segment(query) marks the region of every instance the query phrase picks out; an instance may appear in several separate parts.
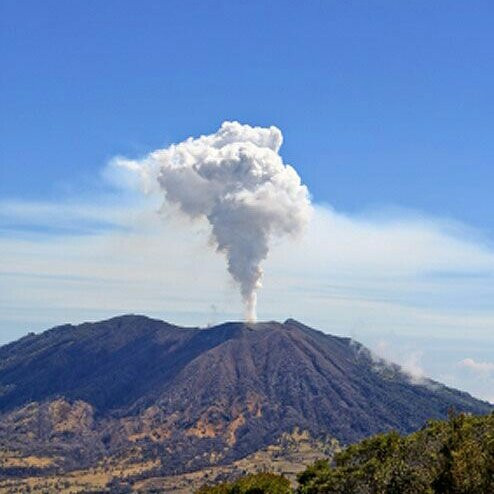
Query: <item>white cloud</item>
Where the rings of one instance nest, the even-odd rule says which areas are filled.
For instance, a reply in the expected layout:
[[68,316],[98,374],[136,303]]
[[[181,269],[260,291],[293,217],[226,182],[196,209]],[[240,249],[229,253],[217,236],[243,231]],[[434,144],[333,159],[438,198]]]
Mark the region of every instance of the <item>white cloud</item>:
[[482,375],[486,375],[494,373],[494,363],[490,362],[478,362],[471,358],[465,358],[458,363],[459,367],[465,368]]
[[[329,266],[335,271],[356,271],[362,268],[363,274],[387,278],[397,275],[456,274],[456,275],[473,273],[494,274],[494,251],[470,238],[467,229],[463,230],[456,228],[452,231],[447,222],[411,218],[373,221],[372,219],[358,218],[338,213],[328,207],[319,207],[311,226],[311,230],[304,243],[304,248],[309,248],[311,255],[303,257],[311,267],[319,270],[321,266]],[[285,249],[291,249],[289,244]]]

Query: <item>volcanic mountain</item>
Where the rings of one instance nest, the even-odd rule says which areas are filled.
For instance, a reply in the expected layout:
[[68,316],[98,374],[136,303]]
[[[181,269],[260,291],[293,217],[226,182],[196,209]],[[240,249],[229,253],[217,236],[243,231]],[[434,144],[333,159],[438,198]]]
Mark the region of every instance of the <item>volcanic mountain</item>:
[[37,335],[31,334],[0,348],[0,442],[3,450],[49,458],[54,472],[95,464],[105,458],[131,454],[142,459],[159,459],[161,471],[167,473],[191,470],[209,465],[232,462],[271,444],[284,434],[299,430],[316,437],[332,437],[343,443],[350,443],[372,434],[392,429],[408,432],[418,429],[430,418],[444,418],[450,409],[480,414],[491,412],[492,405],[428,379],[417,383],[399,367],[376,358],[362,345],[349,338],[335,337],[310,328],[296,321],[251,323],[231,322],[204,329],[179,327],[142,316],[126,315],[99,322],[60,326]]

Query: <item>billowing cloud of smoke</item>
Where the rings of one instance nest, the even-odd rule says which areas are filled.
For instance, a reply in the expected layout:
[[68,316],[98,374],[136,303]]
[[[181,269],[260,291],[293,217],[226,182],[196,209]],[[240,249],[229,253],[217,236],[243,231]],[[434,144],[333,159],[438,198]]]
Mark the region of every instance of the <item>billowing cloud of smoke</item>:
[[206,218],[211,227],[212,239],[218,251],[226,255],[229,272],[239,285],[245,305],[246,320],[256,320],[256,290],[260,288],[263,274],[261,263],[267,258],[271,238],[286,235],[293,236],[299,234],[308,221],[311,210],[308,190],[293,167],[284,163],[278,152],[282,143],[282,133],[275,127],[264,128],[242,125],[237,122],[224,122],[216,133],[187,140],[153,152],[141,161],[120,160],[119,164],[138,172],[147,188],[157,183],[165,195],[167,201],[178,206],[182,212],[193,219]]

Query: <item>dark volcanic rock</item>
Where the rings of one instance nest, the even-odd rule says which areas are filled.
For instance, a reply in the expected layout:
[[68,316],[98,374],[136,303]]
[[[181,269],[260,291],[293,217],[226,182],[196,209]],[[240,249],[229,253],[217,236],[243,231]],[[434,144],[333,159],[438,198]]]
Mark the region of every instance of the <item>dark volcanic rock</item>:
[[[136,444],[144,456],[161,458],[164,471],[185,470],[216,462],[225,462],[246,455],[271,443],[284,432],[291,432],[296,427],[317,436],[331,435],[345,444],[392,428],[404,433],[416,430],[430,418],[444,418],[450,408],[480,414],[492,411],[491,405],[429,380],[416,384],[397,366],[378,361],[361,345],[348,338],[334,337],[307,327],[293,320],[252,324],[228,323],[205,329],[185,329],[141,316],[127,315],[96,323],[58,327],[38,335],[30,335],[0,348],[0,441],[8,447],[20,449],[27,444],[40,452],[64,450],[70,457],[70,445],[84,444],[88,453],[78,451],[79,461],[93,462],[99,455],[116,454]],[[90,416],[83,428],[75,426],[78,416]]]

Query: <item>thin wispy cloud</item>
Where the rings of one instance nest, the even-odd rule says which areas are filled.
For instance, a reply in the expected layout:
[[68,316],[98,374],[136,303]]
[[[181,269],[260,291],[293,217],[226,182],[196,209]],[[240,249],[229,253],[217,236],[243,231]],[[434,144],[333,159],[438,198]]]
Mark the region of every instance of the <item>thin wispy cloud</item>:
[[[281,242],[274,244],[260,301],[260,315],[266,317],[291,315],[308,316],[316,323],[327,323],[343,332],[357,324],[368,330],[395,327],[405,330],[448,331],[466,327],[484,333],[493,327],[494,316],[490,302],[493,294],[494,253],[482,244],[452,235],[429,220],[423,224],[416,220],[386,222],[355,219],[326,207],[318,206],[304,238],[293,244]],[[238,297],[230,293],[232,287],[221,268],[222,256],[205,249],[209,240],[207,225],[185,225],[157,212],[161,203],[151,198],[147,201],[119,207],[92,201],[76,204],[1,203],[0,227],[14,223],[21,225],[14,231],[5,231],[0,240],[3,255],[0,265],[3,273],[20,280],[22,292],[16,300],[16,305],[23,304],[32,284],[39,285],[41,279],[48,279],[44,297],[57,293],[60,287],[49,277],[60,276],[73,279],[72,290],[76,291],[81,277],[96,285],[112,281],[126,282],[124,296],[139,285],[139,305],[134,301],[128,308],[135,310],[161,310],[164,314],[171,309],[166,295],[158,307],[154,302],[159,284],[159,293],[173,292],[173,298],[182,296],[188,311],[201,311],[199,300],[214,304],[234,316],[231,305]],[[104,302],[92,300],[91,293],[80,286],[83,293],[75,297],[79,304],[96,308]],[[107,227],[77,231],[77,225],[99,222]],[[442,274],[446,271],[458,276],[454,287]],[[73,230],[59,229],[71,224]],[[29,304],[40,305],[31,298]],[[113,308],[120,309],[123,304],[119,303]]]

